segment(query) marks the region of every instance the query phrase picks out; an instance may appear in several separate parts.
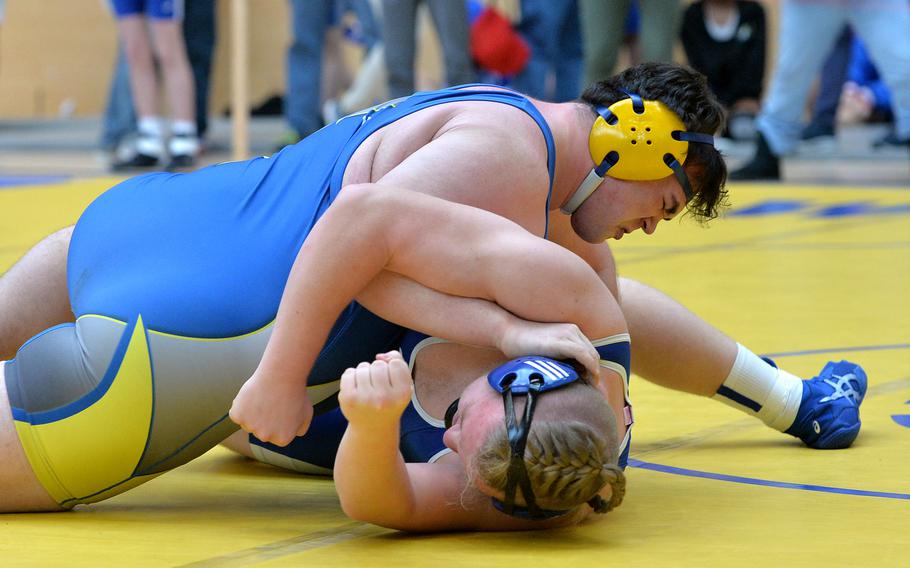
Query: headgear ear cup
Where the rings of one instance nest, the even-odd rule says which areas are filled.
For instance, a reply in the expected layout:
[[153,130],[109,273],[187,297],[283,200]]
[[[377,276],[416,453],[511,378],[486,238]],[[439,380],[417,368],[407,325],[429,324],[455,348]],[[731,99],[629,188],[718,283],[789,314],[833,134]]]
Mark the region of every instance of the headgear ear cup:
[[689,142],[713,144],[713,137],[705,134],[687,132],[682,121],[674,111],[660,101],[644,100],[637,94],[629,94],[629,98],[614,103],[608,107],[596,107],[598,115],[589,134],[589,152],[596,166],[562,209],[564,213],[571,214],[593,193],[608,172],[610,176],[619,179],[640,181],[655,180],[674,174],[683,188],[687,201],[691,199],[693,194],[687,177],[682,167],[687,155]]
[[642,101],[642,111],[637,113],[632,99],[624,99],[606,108],[597,109],[600,115],[595,121],[589,135],[589,150],[593,161],[599,167],[611,152],[617,153],[616,163],[608,169],[611,177],[627,180],[657,180],[672,174],[672,170],[664,163],[663,156],[669,152],[683,164],[688,150],[688,142],[672,138],[672,132],[685,130],[683,123],[676,114],[662,103],[657,101]]

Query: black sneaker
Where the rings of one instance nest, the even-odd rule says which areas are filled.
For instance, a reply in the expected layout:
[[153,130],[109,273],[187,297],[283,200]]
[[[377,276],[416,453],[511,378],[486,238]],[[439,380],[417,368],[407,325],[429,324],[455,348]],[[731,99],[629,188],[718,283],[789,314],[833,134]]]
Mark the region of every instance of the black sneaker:
[[780,161],[778,157],[774,155],[763,136],[760,132],[757,136],[757,145],[756,152],[752,159],[745,165],[739,169],[733,171],[729,174],[728,179],[740,181],[761,180],[780,180]]
[[189,169],[195,166],[195,157],[188,154],[179,154],[171,156],[170,160],[165,169],[170,172]]
[[894,147],[910,147],[910,138],[904,139],[899,138],[895,132],[891,130],[891,132],[872,143],[873,148]]
[[821,138],[833,138],[835,135],[834,125],[826,124],[820,121],[813,121],[804,128],[801,134],[801,140],[806,141]]
[[115,162],[111,164],[111,170],[115,172],[126,171],[141,169],[149,169],[158,166],[160,158],[142,153],[136,153],[131,158],[124,160]]

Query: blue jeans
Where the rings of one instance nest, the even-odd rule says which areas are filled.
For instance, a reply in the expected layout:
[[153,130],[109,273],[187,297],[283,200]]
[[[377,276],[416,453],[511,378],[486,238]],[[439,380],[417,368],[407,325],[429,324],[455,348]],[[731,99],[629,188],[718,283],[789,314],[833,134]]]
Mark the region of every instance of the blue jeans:
[[320,108],[322,61],[323,47],[326,30],[330,23],[335,0],[291,0],[292,42],[287,52],[287,81],[284,111],[286,119],[299,136],[303,138],[322,127]]
[[367,49],[378,40],[378,27],[367,0],[291,0],[292,42],[287,52],[287,79],[284,112],[286,120],[302,139],[322,127],[321,106],[321,85],[323,49],[327,27],[336,23],[342,13],[349,9],[355,13],[361,28],[362,40]]
[[815,105],[810,123],[823,130],[836,131],[836,115],[842,89],[847,77],[847,73],[850,62],[852,39],[852,32],[847,26],[840,35],[833,49],[829,54],[822,69],[818,96]]
[[835,3],[824,0],[784,0],[781,7],[778,57],[767,98],[756,124],[775,154],[784,155],[791,152],[797,144],[802,126],[802,115],[811,85],[845,24],[850,24],[855,34],[862,39],[894,97],[895,133],[902,139],[910,138],[910,3],[906,0],[845,0]]
[[[412,94],[415,88],[414,70],[416,47],[416,11],[419,0],[383,0],[383,20],[382,25],[390,98],[396,98]],[[421,0],[426,1],[440,41],[447,85],[451,85],[475,82],[475,75],[470,56],[467,8],[464,0]]]
[[[576,0],[521,0],[522,19],[518,29],[531,47],[531,56],[525,69],[515,77],[513,87],[533,97],[554,102],[564,102],[576,99],[580,93],[583,57],[578,5]],[[551,93],[547,89],[547,77],[552,72],[555,76],[555,88]]]

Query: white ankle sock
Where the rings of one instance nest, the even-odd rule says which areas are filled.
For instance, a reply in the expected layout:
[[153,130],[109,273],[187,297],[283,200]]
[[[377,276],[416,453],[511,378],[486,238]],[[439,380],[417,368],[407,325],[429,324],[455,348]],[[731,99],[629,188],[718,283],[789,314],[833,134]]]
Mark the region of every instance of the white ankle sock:
[[196,136],[197,134],[196,124],[192,121],[182,120],[174,120],[171,124],[171,134],[179,136]]
[[739,343],[738,352],[732,369],[722,385],[712,398],[759,418],[767,425],[780,431],[784,431],[791,426],[796,417],[802,397],[802,379],[769,364]]
[[160,158],[164,151],[163,129],[160,117],[154,116],[144,116],[139,119],[137,126],[139,134],[136,144],[137,151],[145,155]]
[[183,120],[174,120],[171,125],[171,137],[168,144],[168,150],[171,156],[185,155],[195,157],[199,152],[200,147],[195,122]]
[[139,118],[137,125],[138,130],[140,134],[153,137],[163,137],[163,127],[161,118],[157,116],[144,116]]

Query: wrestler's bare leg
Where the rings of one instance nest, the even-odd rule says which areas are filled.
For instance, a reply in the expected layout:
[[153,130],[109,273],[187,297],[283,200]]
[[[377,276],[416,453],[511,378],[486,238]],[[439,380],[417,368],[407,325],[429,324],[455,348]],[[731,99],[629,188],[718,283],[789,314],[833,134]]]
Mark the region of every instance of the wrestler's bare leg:
[[63,510],[49,495],[38,481],[28,461],[18,437],[12,418],[12,414],[7,394],[4,372],[6,362],[0,362],[0,513],[54,511]]
[[51,326],[74,320],[67,287],[66,272],[67,252],[74,227],[68,227],[52,234],[41,241],[0,278],[0,360],[9,360],[15,355],[15,351],[28,339]]
[[657,290],[639,282],[619,277],[620,304],[628,325],[632,342],[632,369],[637,375],[664,387],[709,397],[713,396],[731,371],[737,355],[737,346],[734,340],[725,335],[674,300]]

